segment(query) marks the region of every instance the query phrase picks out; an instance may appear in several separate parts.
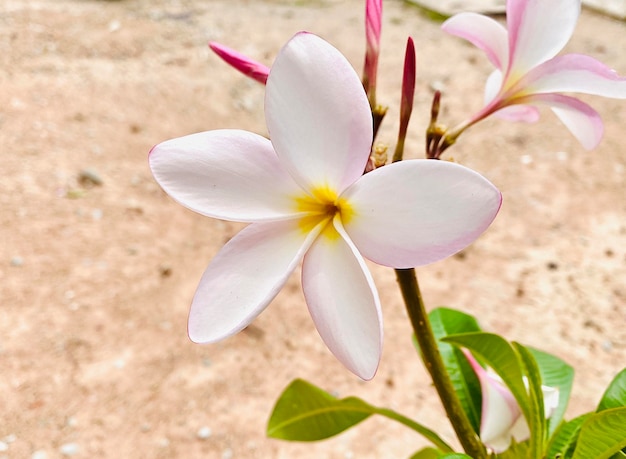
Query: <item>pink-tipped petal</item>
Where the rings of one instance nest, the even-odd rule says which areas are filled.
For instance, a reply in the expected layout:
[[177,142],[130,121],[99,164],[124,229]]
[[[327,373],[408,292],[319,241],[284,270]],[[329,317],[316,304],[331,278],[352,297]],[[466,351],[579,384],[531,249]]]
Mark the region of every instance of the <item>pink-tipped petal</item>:
[[306,33],[299,33],[286,44],[278,54],[267,82],[265,108],[268,130],[278,156],[301,186],[308,189],[327,186],[340,192],[362,174],[369,157],[373,133],[372,118],[369,104],[359,77],[344,56],[332,46],[317,36]]
[[210,49],[212,50],[227,63],[245,75],[263,84],[266,83],[270,68],[228,47],[215,42],[210,42],[209,45]]
[[509,37],[509,54],[510,58],[509,75],[522,75],[534,67],[555,56],[566,44],[572,35],[580,13],[581,0],[507,0],[507,22]]
[[[329,349],[344,366],[362,379],[369,380],[373,378],[376,372],[380,358],[382,345],[382,319],[378,295],[371,276],[362,258],[341,227],[340,221],[335,217],[335,228],[328,226],[305,255],[302,270],[302,283],[306,301],[318,332]],[[337,229],[343,234],[338,234]]]
[[301,190],[280,164],[270,142],[259,135],[239,130],[217,130],[190,135],[166,141],[154,147],[149,154],[149,163],[156,180],[173,199],[192,210],[211,217],[235,221],[257,221],[281,219],[296,214],[291,196],[302,194]]
[[469,351],[463,349],[464,353],[480,382],[482,397],[480,436],[482,442],[492,450],[498,453],[507,449],[511,441],[511,429],[520,418],[525,425],[525,419],[521,415],[521,411],[514,397],[498,376],[487,371],[478,363]]
[[495,112],[494,116],[507,121],[519,122],[534,123],[538,121],[540,116],[539,110],[535,107],[527,105],[511,105]]
[[584,148],[590,150],[596,147],[600,142],[602,138],[604,130],[604,126],[600,116],[595,110],[585,103],[575,98],[558,94],[538,94],[522,99],[527,103],[541,103],[549,105],[552,110],[573,135],[574,135]]
[[464,39],[468,41],[485,52],[488,58],[496,68],[505,71],[508,64],[508,38],[506,29],[500,24],[494,20],[486,16],[475,13],[459,13],[446,20],[442,25],[442,29],[446,32]]
[[435,262],[462,250],[484,232],[496,216],[501,204],[501,194],[495,186],[479,174],[461,165],[443,161],[421,160],[409,160],[395,163],[375,170],[365,175],[342,195],[349,204],[351,210],[344,219],[344,227],[356,246],[365,257],[379,264],[396,268],[409,268]]
[[250,224],[226,244],[211,262],[203,275],[193,300],[189,316],[188,331],[191,340],[200,343],[208,343],[217,341],[232,335],[249,325],[265,308],[281,289],[311,243],[315,233],[304,233],[296,220],[278,222]]
[[567,54],[553,58],[534,69],[519,83],[525,93],[573,92],[582,93],[620,99],[626,99],[626,78],[620,76],[612,69],[592,57],[579,54]]

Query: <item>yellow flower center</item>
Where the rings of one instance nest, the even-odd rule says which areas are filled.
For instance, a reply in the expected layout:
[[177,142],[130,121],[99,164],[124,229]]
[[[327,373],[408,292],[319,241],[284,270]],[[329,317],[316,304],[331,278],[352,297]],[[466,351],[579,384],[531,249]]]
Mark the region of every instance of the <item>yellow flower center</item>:
[[353,210],[347,200],[338,197],[336,192],[327,186],[321,186],[311,189],[311,195],[307,194],[300,196],[295,199],[298,211],[302,212],[306,215],[300,219],[299,224],[303,232],[308,233],[322,223],[324,226],[321,233],[332,238],[340,237],[331,223],[337,214],[344,224],[353,214]]

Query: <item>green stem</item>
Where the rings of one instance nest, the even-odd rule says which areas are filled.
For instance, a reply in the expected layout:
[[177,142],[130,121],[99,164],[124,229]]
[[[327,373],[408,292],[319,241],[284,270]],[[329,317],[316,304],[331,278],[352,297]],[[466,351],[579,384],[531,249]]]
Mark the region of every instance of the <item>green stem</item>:
[[372,407],[375,411],[375,413],[396,421],[408,427],[417,432],[426,438],[443,452],[455,452],[450,445],[449,445],[433,431],[422,425],[392,410],[384,408]]
[[425,308],[414,269],[410,269],[396,269],[396,275],[413,329],[420,348],[425,365],[430,374],[441,401],[462,446],[466,453],[475,459],[486,459],[486,451],[474,431],[457,397],[438,348]]

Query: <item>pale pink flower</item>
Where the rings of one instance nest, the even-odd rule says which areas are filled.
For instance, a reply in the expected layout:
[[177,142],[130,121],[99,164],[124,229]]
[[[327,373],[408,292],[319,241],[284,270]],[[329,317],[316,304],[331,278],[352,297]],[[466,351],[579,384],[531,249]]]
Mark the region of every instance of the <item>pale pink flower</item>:
[[450,135],[454,137],[471,125],[495,112],[500,116],[512,120],[534,122],[539,118],[539,112],[535,104],[547,104],[585,148],[592,149],[599,143],[603,133],[603,124],[597,112],[585,103],[572,97],[561,94],[569,92],[590,94],[622,99],[626,97],[626,79],[618,76],[613,70],[591,57],[579,54],[557,55],[571,38],[580,13],[581,0],[506,0],[507,29],[489,17],[474,13],[462,13],[449,18],[442,26],[444,31],[466,39],[484,51],[496,68],[487,81],[485,92],[486,106]]
[[216,42],[210,42],[209,46],[216,54],[233,67],[245,75],[265,85],[266,83],[270,68],[242,54],[237,51]]
[[206,269],[192,303],[188,329],[191,340],[202,343],[216,342],[246,328],[274,298],[302,260],[302,285],[306,302],[319,334],[330,350],[350,370],[365,380],[374,377],[381,353],[382,331],[379,297],[364,258],[394,268],[407,268],[440,260],[460,250],[477,238],[493,220],[501,203],[500,191],[478,173],[459,165],[442,161],[420,160],[402,161],[362,175],[369,156],[373,133],[371,110],[358,75],[339,51],[315,35],[300,33],[290,40],[278,54],[267,81],[265,101],[266,121],[271,140],[242,130],[219,130],[199,133],[161,143],[153,148],[148,159],[156,180],[171,197],[192,210],[214,218],[251,223],[225,245]]
[[[488,448],[497,453],[505,451],[510,445],[513,438],[519,443],[530,437],[529,427],[515,398],[499,376],[491,371],[488,371],[480,365],[469,351],[464,350],[465,355],[477,376],[480,383],[482,395],[482,401],[480,435],[481,440]],[[545,419],[549,418],[557,407],[559,402],[559,389],[542,385]]]

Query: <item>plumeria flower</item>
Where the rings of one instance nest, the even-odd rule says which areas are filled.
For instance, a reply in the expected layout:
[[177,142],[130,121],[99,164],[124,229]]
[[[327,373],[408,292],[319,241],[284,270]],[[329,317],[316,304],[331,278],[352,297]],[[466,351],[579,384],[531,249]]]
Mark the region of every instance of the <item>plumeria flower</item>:
[[486,106],[451,133],[450,137],[458,136],[463,130],[480,120],[496,112],[502,117],[512,120],[534,122],[540,117],[535,104],[547,104],[585,148],[591,149],[598,145],[603,133],[603,124],[597,112],[584,102],[562,94],[568,92],[583,93],[622,99],[626,97],[626,79],[618,76],[613,70],[591,57],[579,54],[557,55],[571,38],[580,13],[581,0],[507,0],[506,7],[507,29],[487,16],[474,13],[460,13],[448,19],[442,26],[444,31],[465,39],[484,51],[496,69],[487,80],[485,92]]
[[188,333],[193,342],[212,343],[232,335],[248,326],[270,303],[302,260],[301,278],[305,299],[317,330],[332,353],[350,370],[365,380],[374,377],[381,353],[382,333],[380,300],[364,258],[386,266],[406,268],[438,261],[464,248],[478,237],[495,217],[501,202],[501,193],[478,173],[457,164],[442,161],[416,160],[399,162],[362,175],[370,153],[373,131],[370,107],[358,75],[337,49],[313,34],[299,33],[280,50],[267,80],[265,100],[266,121],[271,140],[242,130],[220,130],[205,132],[163,142],[152,149],[148,162],[157,181],[170,196],[189,209],[214,218],[250,223],[221,249],[205,271],[191,305]]
[[[487,370],[480,365],[469,351],[464,349],[463,351],[479,380],[482,394],[482,400],[480,436],[482,442],[495,453],[503,452],[509,447],[513,438],[517,442],[522,442],[530,437],[529,427],[514,396],[497,374]],[[545,418],[549,419],[558,406],[559,400],[559,389],[542,385]]]

